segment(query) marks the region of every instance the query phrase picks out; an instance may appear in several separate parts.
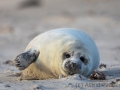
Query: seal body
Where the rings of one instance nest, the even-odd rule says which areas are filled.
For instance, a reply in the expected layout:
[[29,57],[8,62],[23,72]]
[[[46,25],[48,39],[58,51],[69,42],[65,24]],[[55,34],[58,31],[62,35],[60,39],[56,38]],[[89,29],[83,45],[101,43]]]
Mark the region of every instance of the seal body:
[[21,78],[22,79],[44,79],[55,78],[59,78],[59,75],[62,75],[66,77],[66,76],[76,74],[80,74],[87,77],[88,76],[96,69],[98,68],[100,58],[99,57],[99,53],[95,43],[94,42],[87,34],[80,30],[73,29],[69,28],[59,28],[61,29],[56,29],[48,31],[39,35],[32,40],[28,45],[24,53],[18,55],[15,59],[15,64],[20,70],[24,70],[23,71]]

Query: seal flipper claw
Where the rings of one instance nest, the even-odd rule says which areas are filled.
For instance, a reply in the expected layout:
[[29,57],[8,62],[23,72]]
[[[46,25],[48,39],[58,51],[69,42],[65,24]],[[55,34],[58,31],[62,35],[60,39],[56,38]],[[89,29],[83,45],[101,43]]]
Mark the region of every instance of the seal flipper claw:
[[16,56],[16,58],[14,60],[14,64],[19,70],[23,70],[29,66],[29,65],[35,61],[36,61],[37,58],[39,54],[36,50],[32,51],[34,50],[29,50],[29,51],[22,53]]

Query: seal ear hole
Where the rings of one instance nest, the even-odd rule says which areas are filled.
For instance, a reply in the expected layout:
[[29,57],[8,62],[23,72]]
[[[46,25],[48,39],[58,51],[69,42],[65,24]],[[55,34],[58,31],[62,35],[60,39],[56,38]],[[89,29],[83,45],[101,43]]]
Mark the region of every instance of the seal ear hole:
[[88,63],[88,61],[85,57],[81,56],[80,59],[86,66]]

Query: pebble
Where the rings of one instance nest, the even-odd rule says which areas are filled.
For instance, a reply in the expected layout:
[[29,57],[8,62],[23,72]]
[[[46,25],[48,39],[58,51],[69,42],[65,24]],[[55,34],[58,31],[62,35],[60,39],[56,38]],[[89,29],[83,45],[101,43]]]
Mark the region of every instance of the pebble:
[[59,75],[59,79],[62,79],[64,77],[61,75]]
[[42,86],[40,85],[34,85],[30,88],[34,90],[38,89],[36,90],[42,90]]
[[8,84],[3,85],[6,87],[10,87],[10,85]]

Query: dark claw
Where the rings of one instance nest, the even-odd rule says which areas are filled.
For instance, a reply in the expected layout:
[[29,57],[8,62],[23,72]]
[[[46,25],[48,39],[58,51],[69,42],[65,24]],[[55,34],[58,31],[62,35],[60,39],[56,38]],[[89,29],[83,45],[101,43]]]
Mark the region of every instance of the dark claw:
[[16,66],[20,66],[20,64],[16,64]]

